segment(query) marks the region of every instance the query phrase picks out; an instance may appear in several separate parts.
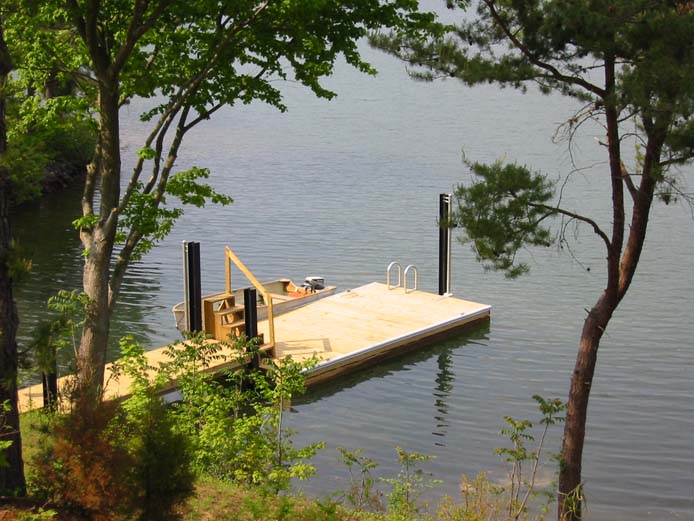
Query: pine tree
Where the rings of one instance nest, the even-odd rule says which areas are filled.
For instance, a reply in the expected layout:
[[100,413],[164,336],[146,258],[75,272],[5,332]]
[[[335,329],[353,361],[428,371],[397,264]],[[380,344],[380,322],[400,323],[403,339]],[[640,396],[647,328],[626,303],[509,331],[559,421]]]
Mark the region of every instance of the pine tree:
[[[557,92],[583,104],[581,110],[566,123],[572,133],[590,118],[605,128],[604,143],[608,160],[604,172],[604,190],[612,205],[611,223],[604,227],[592,218],[558,206],[549,180],[516,164],[470,165],[478,180],[473,185],[457,189],[459,204],[454,220],[474,247],[479,261],[515,277],[528,269],[515,255],[524,246],[550,245],[553,237],[548,226],[551,217],[558,216],[585,224],[601,239],[606,251],[606,282],[603,290],[585,318],[571,382],[561,455],[558,496],[560,521],[581,519],[582,463],[588,404],[600,341],[614,313],[632,283],[646,237],[651,207],[659,199],[667,203],[689,196],[679,188],[672,168],[690,164],[694,156],[694,33],[694,3],[676,0],[653,2],[649,0],[479,0],[475,2],[447,0],[448,8],[466,10],[459,25],[434,27],[428,40],[399,34],[373,35],[371,43],[413,64],[418,79],[433,79],[440,76],[457,78],[467,85],[492,83],[524,90],[533,83],[544,93]],[[631,163],[627,159],[625,140],[631,135],[639,150]]]

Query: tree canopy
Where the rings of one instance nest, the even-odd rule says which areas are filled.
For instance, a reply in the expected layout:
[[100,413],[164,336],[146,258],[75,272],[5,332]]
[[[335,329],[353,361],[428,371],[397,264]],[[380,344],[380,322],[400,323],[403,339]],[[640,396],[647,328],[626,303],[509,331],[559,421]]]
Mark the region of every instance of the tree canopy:
[[[18,6],[8,24],[24,42],[24,65],[19,73],[40,83],[50,76],[74,83],[81,91],[80,99],[89,103],[98,123],[98,141],[87,174],[82,203],[82,215],[76,222],[85,251],[83,286],[89,300],[78,360],[78,375],[86,388],[99,389],[103,375],[110,320],[127,267],[166,235],[184,210],[166,199],[173,197],[184,203],[201,205],[207,201],[229,204],[230,196],[216,193],[204,180],[211,174],[202,164],[181,172],[175,163],[185,135],[224,107],[259,100],[285,111],[277,81],[288,79],[304,85],[320,97],[330,98],[335,94],[322,86],[321,79],[331,74],[338,56],[365,73],[375,72],[358,53],[358,41],[371,30],[392,26],[411,34],[431,17],[416,12],[416,0],[318,0],[203,0],[189,3],[169,0],[53,0],[43,2],[27,1]],[[150,108],[140,117],[151,126],[130,173],[123,172],[120,134],[119,109],[137,97],[151,99]]]

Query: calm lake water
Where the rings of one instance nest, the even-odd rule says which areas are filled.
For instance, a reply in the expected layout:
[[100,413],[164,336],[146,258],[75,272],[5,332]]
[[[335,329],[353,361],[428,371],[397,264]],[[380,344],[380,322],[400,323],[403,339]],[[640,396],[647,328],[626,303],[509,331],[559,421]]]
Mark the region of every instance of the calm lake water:
[[[196,165],[212,168],[212,184],[236,200],[229,208],[188,209],[170,237],[131,269],[113,329],[115,335],[134,333],[152,349],[177,338],[170,307],[182,299],[181,240],[201,241],[204,291],[212,292],[223,286],[223,249],[228,243],[261,279],[322,275],[341,290],[384,279],[386,265],[393,260],[418,266],[421,290],[437,291],[437,195],[470,178],[461,157],[482,161],[515,160],[562,179],[574,170],[567,143],[553,144],[552,133],[575,109],[568,100],[487,87],[470,89],[452,81],[426,84],[411,82],[402,63],[368,49],[364,50],[381,74],[367,78],[342,65],[327,83],[340,94],[334,101],[316,100],[297,84],[285,84],[287,114],[256,103],[226,111],[190,135],[178,162],[181,167]],[[524,252],[532,273],[513,282],[482,270],[467,246],[456,245],[453,252],[453,292],[458,296],[494,305],[491,325],[319,388],[294,404],[289,420],[299,444],[322,440],[328,445],[315,459],[319,477],[301,486],[311,494],[327,493],[346,486],[336,447],[358,448],[381,464],[377,473],[387,476],[397,473],[395,446],[437,457],[425,467],[444,482],[434,495],[457,494],[460,475],[488,471],[494,479],[504,480],[504,470],[493,450],[504,442],[497,434],[506,415],[538,419],[531,395],[566,398],[583,316],[599,295],[604,280],[603,247],[588,229],[570,230],[570,251],[553,249]],[[655,207],[648,240],[633,286],[604,336],[590,405],[584,465],[590,520],[694,519],[694,347],[694,279],[690,260],[694,255],[694,223],[688,206]],[[21,210],[16,229],[23,245],[33,255],[34,271],[18,292],[24,339],[40,314],[46,299],[58,289],[80,287],[79,241],[69,225],[79,210],[78,189]],[[610,223],[603,150],[594,142],[600,131],[588,129],[574,143],[575,161],[591,168],[571,175],[564,197],[565,205]],[[124,152],[128,165],[143,141],[144,130],[136,120],[142,104],[124,108]],[[550,450],[559,450],[559,428],[551,435]],[[541,470],[542,481],[551,482],[554,470],[550,466]]]

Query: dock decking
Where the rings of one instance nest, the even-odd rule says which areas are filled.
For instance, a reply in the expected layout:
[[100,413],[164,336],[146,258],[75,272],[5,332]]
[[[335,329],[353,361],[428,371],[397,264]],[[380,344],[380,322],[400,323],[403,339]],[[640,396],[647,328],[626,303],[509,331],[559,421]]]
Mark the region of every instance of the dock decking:
[[[447,296],[443,296],[415,290],[406,293],[402,287],[388,289],[384,284],[372,283],[325,298],[274,318],[276,357],[283,358],[290,355],[298,361],[316,355],[322,360],[307,376],[307,385],[313,385],[330,379],[386,357],[395,356],[407,350],[434,342],[470,326],[490,319],[491,306]],[[42,386],[36,385],[20,389],[20,411],[24,412],[42,406]],[[119,381],[110,378],[110,363],[106,369],[106,397],[128,396],[130,382],[121,377]],[[155,366],[166,359],[164,347],[146,353],[149,364]],[[268,334],[267,319],[258,324],[259,331]]]
[[317,354],[322,362],[308,374],[307,384],[312,385],[385,357],[394,356],[406,350],[433,342],[471,325],[489,319],[491,307],[487,305],[419,291],[405,292],[402,287],[387,289],[386,284],[373,283],[320,300],[275,319],[277,356],[281,358],[290,355],[297,360]]

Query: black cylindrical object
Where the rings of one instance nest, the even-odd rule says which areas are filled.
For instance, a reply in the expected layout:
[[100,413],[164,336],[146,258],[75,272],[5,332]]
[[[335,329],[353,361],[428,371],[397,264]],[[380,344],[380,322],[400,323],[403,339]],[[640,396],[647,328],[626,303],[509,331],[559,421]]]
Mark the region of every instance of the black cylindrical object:
[[245,333],[247,339],[252,340],[258,336],[257,302],[257,291],[253,288],[246,288],[244,291],[244,311]]
[[200,246],[199,242],[187,242],[185,248],[186,278],[186,315],[187,331],[192,332],[198,332],[202,331],[202,314],[201,281]]
[[451,244],[451,238],[450,215],[452,194],[440,194],[439,199],[439,291],[439,295],[450,294],[450,274]]
[[42,377],[43,399],[44,409],[50,410],[53,409],[57,402],[58,390],[57,379],[57,375],[54,370],[53,372],[49,373],[42,372]]
[[[244,317],[245,335],[248,340],[255,340],[258,336],[257,298],[256,288],[246,288],[244,291]],[[256,369],[260,366],[260,359],[257,352],[252,358],[250,366]]]

